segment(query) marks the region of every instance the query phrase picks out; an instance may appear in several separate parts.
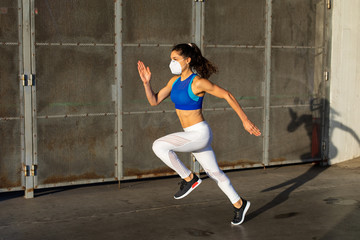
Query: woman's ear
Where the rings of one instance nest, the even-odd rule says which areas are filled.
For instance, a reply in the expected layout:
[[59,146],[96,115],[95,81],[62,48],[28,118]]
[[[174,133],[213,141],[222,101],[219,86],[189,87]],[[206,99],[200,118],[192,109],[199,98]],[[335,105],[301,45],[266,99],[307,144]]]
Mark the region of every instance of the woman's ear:
[[191,58],[189,56],[186,60],[186,64],[190,64],[191,60]]

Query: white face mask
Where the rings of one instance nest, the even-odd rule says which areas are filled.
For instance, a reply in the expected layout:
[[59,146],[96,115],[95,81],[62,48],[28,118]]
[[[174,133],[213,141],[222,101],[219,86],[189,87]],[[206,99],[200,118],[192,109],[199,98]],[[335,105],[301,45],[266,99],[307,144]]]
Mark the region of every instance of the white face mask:
[[[177,61],[173,60],[172,59],[169,65],[170,69],[172,73],[172,74],[176,75],[180,75],[182,72],[182,68],[181,64]],[[179,61],[181,61],[185,60],[183,59],[181,60]]]

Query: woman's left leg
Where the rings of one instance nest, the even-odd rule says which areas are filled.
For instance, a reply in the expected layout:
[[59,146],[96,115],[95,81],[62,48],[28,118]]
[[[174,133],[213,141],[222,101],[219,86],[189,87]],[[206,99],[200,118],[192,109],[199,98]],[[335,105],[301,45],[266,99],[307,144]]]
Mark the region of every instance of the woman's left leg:
[[215,180],[220,188],[226,195],[234,206],[234,211],[235,215],[231,223],[234,225],[239,225],[244,221],[246,213],[250,206],[250,202],[242,198],[237,194],[232,185],[229,179],[225,174],[218,166],[215,156],[214,152],[210,146],[200,151],[194,152],[193,153],[195,157],[202,166],[206,172],[211,178]]
[[214,180],[215,180],[220,188],[225,194],[228,197],[232,204],[233,204],[237,203],[240,199],[240,197],[235,190],[232,185],[229,179],[225,174],[219,167],[216,160],[215,154],[211,146],[206,147],[208,148],[203,149],[200,151],[193,152],[194,155],[196,159],[201,165],[204,169],[207,174]]

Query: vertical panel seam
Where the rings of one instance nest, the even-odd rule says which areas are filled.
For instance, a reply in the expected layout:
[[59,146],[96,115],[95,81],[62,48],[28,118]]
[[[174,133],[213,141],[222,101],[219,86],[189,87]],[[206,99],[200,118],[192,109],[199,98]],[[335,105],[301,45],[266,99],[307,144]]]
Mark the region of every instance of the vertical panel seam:
[[263,165],[269,165],[269,138],[270,116],[270,93],[271,71],[271,44],[272,22],[272,0],[266,0],[266,10],[265,33],[265,85],[264,108],[264,122],[263,127],[264,131],[263,160]]
[[122,102],[122,81],[123,83],[122,74],[122,69],[123,65],[122,58],[122,0],[115,0],[114,12],[115,24],[114,23],[115,31],[115,67],[115,75],[117,90],[117,115],[116,113],[117,119],[115,128],[117,132],[116,151],[116,166],[118,181],[123,178],[123,133],[122,129],[123,125]]

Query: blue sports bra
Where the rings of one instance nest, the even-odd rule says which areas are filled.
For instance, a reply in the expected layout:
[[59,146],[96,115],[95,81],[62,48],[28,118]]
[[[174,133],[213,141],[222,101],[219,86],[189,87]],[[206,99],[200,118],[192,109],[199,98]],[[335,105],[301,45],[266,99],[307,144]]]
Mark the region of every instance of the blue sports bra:
[[181,77],[180,77],[173,83],[171,93],[170,95],[171,99],[175,105],[175,108],[181,110],[194,110],[201,109],[202,107],[203,97],[196,96],[193,92],[191,87],[194,77],[195,79],[196,74],[193,73],[193,74],[183,81],[181,81]]

